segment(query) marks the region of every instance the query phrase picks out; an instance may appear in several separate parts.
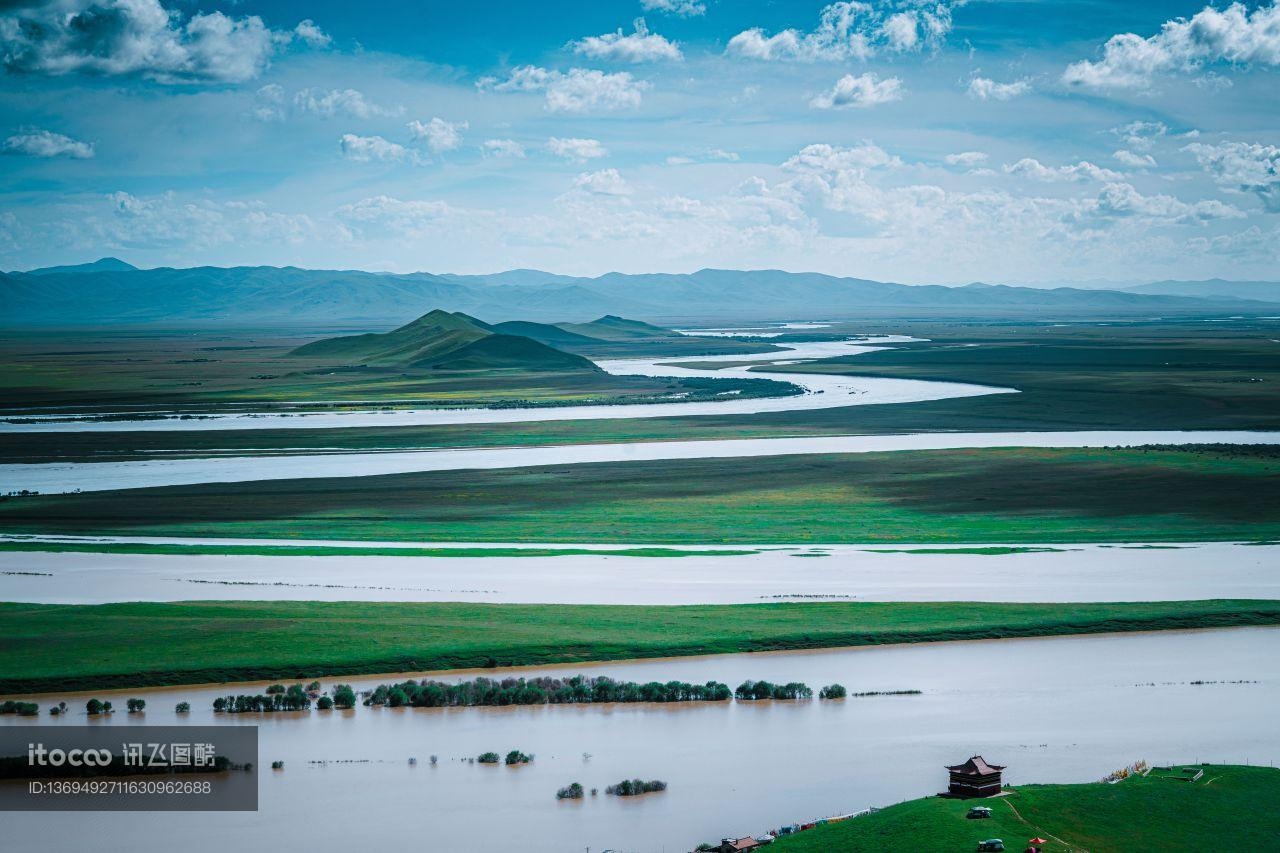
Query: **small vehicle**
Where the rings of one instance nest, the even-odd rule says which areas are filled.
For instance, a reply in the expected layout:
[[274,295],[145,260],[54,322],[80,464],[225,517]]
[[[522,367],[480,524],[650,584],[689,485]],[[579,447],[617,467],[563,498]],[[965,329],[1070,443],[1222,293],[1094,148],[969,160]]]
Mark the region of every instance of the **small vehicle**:
[[1005,845],[1001,839],[989,839],[979,843],[977,847],[977,851],[1005,851]]
[[981,819],[990,818],[992,815],[992,808],[976,806],[969,809],[965,816],[968,819]]

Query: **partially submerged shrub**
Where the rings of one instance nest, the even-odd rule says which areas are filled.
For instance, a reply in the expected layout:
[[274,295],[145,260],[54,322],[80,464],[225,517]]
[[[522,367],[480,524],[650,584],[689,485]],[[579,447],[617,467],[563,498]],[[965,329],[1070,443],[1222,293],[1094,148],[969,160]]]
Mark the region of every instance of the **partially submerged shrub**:
[[556,794],[557,799],[563,800],[566,799],[582,799],[584,796],[584,789],[581,784],[574,782],[567,786],[558,790]]

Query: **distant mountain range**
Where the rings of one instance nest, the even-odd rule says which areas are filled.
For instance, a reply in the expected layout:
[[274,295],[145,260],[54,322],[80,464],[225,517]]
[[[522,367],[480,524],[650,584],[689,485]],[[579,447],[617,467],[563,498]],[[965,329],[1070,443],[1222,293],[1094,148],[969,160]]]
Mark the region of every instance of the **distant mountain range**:
[[1126,288],[1128,292],[1203,298],[1210,297],[1221,297],[1276,302],[1280,302],[1280,282],[1264,281],[1234,281],[1218,279],[1199,281],[1184,281],[1170,280],[1143,284]]
[[[123,325],[365,329],[392,327],[435,306],[493,323],[504,321],[568,321],[549,335],[575,334],[572,324],[607,315],[634,317],[665,324],[866,318],[1057,319],[1216,316],[1224,314],[1265,315],[1280,313],[1280,284],[1269,282],[1159,282],[1124,290],[1038,288],[980,284],[962,286],[910,285],[773,270],[703,270],[689,274],[608,274],[594,278],[579,278],[521,269],[481,276],[419,273],[397,275],[351,270],[310,270],[291,267],[216,267],[137,269],[118,259],[106,258],[90,264],[0,274],[0,324],[6,327],[95,327]],[[561,336],[557,344],[529,334],[554,346],[573,342]]]

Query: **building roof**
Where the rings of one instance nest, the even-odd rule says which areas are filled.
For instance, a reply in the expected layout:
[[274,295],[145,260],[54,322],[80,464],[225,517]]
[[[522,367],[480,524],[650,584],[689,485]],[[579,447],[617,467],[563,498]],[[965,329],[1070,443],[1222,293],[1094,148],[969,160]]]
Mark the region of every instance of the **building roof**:
[[945,767],[952,773],[981,776],[999,772],[1003,770],[1006,766],[989,764],[980,756],[975,755],[962,764]]
[[749,836],[737,839],[724,839],[728,849],[732,851],[744,851],[753,850],[761,845],[755,838]]

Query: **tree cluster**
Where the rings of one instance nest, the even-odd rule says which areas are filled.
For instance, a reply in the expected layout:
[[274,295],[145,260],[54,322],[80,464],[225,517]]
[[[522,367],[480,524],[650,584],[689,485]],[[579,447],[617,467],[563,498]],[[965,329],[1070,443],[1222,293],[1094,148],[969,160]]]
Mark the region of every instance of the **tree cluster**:
[[666,781],[655,780],[645,781],[638,779],[620,781],[619,783],[605,787],[606,794],[621,796],[633,796],[653,792],[666,791],[667,785]]
[[412,681],[378,685],[365,700],[365,705],[378,706],[447,707],[636,702],[724,701],[733,696],[727,685],[714,681],[698,684],[677,681],[643,683],[618,681],[605,677],[574,676],[566,679],[548,677],[491,679],[483,677],[455,684],[432,680]]
[[19,716],[34,716],[38,714],[39,708],[38,703],[11,700],[7,700],[0,704],[0,714],[15,714]]
[[813,690],[803,683],[791,682],[784,685],[780,685],[765,681],[756,681],[746,680],[735,689],[734,696],[739,700],[747,701],[760,700],[784,700],[807,699],[812,698]]
[[241,713],[309,710],[311,706],[311,699],[301,684],[295,684],[279,691],[272,690],[276,685],[270,687],[267,694],[226,696],[214,699],[213,710],[220,713]]

